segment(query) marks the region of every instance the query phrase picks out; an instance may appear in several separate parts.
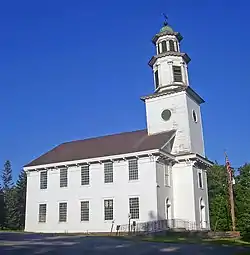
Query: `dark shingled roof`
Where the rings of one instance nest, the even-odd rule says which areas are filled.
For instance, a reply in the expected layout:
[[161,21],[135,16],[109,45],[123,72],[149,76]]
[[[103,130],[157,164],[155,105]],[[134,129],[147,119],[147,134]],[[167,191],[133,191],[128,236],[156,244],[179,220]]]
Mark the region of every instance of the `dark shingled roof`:
[[147,130],[137,130],[139,131],[128,132],[87,139],[75,141],[64,143],[58,146],[34,160],[25,166],[26,167],[46,164],[63,162],[75,160],[80,160],[115,155],[130,153],[141,151],[156,149],[160,149],[171,138],[175,132],[175,130],[170,131],[153,135],[148,135]]

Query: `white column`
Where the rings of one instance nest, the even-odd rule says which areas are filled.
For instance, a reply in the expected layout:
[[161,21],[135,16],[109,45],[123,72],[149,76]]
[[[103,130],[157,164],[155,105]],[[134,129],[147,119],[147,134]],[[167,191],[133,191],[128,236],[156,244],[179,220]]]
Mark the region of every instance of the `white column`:
[[169,51],[169,41],[168,40],[166,41],[167,47],[167,51]]
[[162,47],[161,43],[158,43],[158,51],[159,53],[162,52]]
[[178,53],[179,52],[178,41],[175,41],[175,49]]
[[169,71],[170,79],[170,83],[171,85],[174,81],[173,76],[173,69],[172,71],[173,67],[172,69],[173,61],[172,62],[171,60],[167,62],[169,66]]
[[181,67],[182,71],[183,81],[188,87],[189,84],[188,79],[187,66],[185,62],[181,62]]

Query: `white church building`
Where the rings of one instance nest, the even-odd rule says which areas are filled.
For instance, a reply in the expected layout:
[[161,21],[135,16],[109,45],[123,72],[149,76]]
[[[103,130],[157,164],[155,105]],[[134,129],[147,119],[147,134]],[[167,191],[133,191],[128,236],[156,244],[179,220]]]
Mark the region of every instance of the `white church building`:
[[27,194],[25,232],[110,232],[112,227],[115,231],[117,225],[125,226],[134,221],[138,227],[141,223],[164,220],[169,223],[169,227],[182,227],[196,229],[210,229],[206,169],[213,164],[205,157],[201,110],[200,105],[205,101],[190,87],[188,75],[189,56],[181,51],[180,43],[183,38],[180,33],[176,32],[165,22],[159,33],[154,36],[152,41],[156,49],[156,53],[149,62],[154,78],[154,92],[140,99],[145,103],[147,125],[146,129],[63,143],[23,167],[27,174]]

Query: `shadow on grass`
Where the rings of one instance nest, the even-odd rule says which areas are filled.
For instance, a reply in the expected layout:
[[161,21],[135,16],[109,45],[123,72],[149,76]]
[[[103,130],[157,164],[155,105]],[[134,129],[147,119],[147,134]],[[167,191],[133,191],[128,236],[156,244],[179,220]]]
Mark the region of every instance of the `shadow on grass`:
[[158,237],[146,237],[141,239],[144,241],[161,242],[166,243],[170,243],[197,244],[219,245],[226,246],[234,246],[249,247],[250,249],[250,243],[239,239],[212,239],[194,238],[180,237],[174,236],[176,237],[166,236],[160,236]]

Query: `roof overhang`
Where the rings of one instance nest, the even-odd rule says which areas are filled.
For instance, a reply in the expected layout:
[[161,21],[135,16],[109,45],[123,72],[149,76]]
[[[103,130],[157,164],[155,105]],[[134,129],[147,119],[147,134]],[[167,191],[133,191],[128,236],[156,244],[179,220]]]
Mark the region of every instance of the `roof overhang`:
[[180,162],[187,161],[192,161],[200,164],[206,167],[207,168],[212,167],[214,164],[215,163],[206,158],[198,154],[194,153],[189,153],[183,154],[185,153],[177,155],[175,157],[176,161]]
[[25,172],[31,171],[35,171],[44,170],[48,169],[65,167],[78,166],[89,164],[103,163],[109,161],[116,161],[127,160],[132,158],[149,157],[155,156],[159,156],[160,152],[159,149],[152,149],[154,150],[140,151],[131,153],[115,155],[102,157],[79,160],[68,161],[55,163],[38,165],[34,166],[28,166],[23,168]]
[[201,104],[205,102],[203,98],[198,95],[190,86],[186,86],[175,84],[170,84],[169,86],[178,86],[178,87],[171,89],[167,89],[168,85],[167,87],[166,85],[166,90],[163,91],[158,93],[154,93],[146,96],[141,97],[141,100],[144,101],[148,99],[156,98],[161,96],[173,94],[180,92],[181,92],[185,91],[193,100],[199,104]]
[[152,39],[152,41],[155,45],[157,41],[161,36],[170,35],[176,36],[176,38],[177,38],[179,42],[183,39],[183,37],[179,32],[175,32],[166,31],[159,33],[155,35]]
[[[184,91],[186,90],[186,86],[179,86],[179,87],[172,89],[167,89],[164,91],[156,93],[151,94],[146,96],[142,96],[140,99],[143,101],[148,100],[146,99],[156,98],[161,96],[168,95]],[[173,85],[175,85],[174,83]]]
[[182,57],[184,61],[188,64],[191,60],[191,59],[188,55],[187,53],[175,52],[164,52],[162,53],[161,53],[152,57],[148,63],[148,65],[152,68],[155,63],[157,60],[157,59],[167,56],[173,56]]
[[186,89],[187,94],[199,104],[201,104],[205,102],[205,100],[201,97],[200,97],[189,85]]

